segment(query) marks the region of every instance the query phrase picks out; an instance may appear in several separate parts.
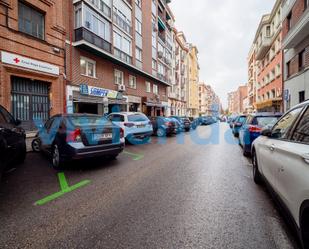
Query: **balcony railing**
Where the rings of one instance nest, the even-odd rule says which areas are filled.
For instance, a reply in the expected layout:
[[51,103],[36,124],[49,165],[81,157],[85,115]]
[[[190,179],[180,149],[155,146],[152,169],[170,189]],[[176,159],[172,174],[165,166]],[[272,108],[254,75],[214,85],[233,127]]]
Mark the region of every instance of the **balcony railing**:
[[75,42],[79,41],[84,40],[94,45],[99,48],[111,53],[111,44],[107,41],[93,33],[87,29],[83,27],[80,28],[76,29],[75,30]]
[[113,19],[116,24],[126,32],[130,34],[131,36],[132,34],[132,26],[125,20],[119,15],[118,14],[118,13],[114,11],[113,14]]
[[165,34],[160,32],[158,32],[158,37],[160,38],[163,43],[167,42],[166,41]]
[[114,55],[121,60],[129,64],[132,64],[132,57],[124,52],[114,47]]

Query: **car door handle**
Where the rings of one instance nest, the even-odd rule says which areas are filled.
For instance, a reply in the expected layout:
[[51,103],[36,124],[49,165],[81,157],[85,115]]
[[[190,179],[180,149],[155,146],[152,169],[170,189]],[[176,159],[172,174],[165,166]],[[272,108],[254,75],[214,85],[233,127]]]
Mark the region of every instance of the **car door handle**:
[[269,146],[269,150],[273,152],[275,150],[275,146],[274,145],[270,145],[272,146]]
[[302,155],[302,157],[307,164],[309,164],[309,153]]

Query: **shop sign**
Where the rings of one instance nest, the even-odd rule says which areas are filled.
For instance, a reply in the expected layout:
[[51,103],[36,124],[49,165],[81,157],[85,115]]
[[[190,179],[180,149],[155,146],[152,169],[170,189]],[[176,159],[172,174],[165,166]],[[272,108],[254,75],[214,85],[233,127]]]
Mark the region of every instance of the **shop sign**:
[[118,95],[118,92],[113,90],[106,89],[92,86],[89,86],[85,84],[81,84],[80,87],[80,94],[84,95],[88,95],[98,97],[106,97],[112,99],[116,99]]
[[128,96],[128,102],[131,103],[136,103],[140,104],[141,102],[141,97],[132,96]]
[[4,63],[16,66],[34,70],[51,74],[55,75],[59,75],[59,67],[56,66],[51,64],[36,60],[25,57],[19,55],[6,52],[2,51],[1,54],[1,61]]

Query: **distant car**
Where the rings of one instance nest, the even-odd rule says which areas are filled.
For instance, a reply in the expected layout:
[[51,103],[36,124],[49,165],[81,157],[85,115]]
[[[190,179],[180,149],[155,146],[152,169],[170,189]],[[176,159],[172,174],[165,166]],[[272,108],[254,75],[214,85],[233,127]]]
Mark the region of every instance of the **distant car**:
[[124,136],[126,140],[130,143],[140,143],[148,142],[153,133],[153,130],[152,123],[148,118],[147,116],[142,113],[136,112],[121,112],[117,113],[111,113],[107,118],[120,127],[124,130]]
[[261,136],[254,141],[252,147],[253,178],[255,183],[259,184],[264,181],[269,189],[270,189],[280,206],[280,210],[283,210],[289,219],[289,222],[296,230],[304,249],[309,249],[309,154],[309,101],[308,101],[294,107],[280,118],[278,122],[271,128],[267,128],[263,129]]
[[182,122],[175,118],[171,117],[168,118],[173,121],[175,124],[177,134],[180,133],[184,131],[184,126]]
[[32,147],[34,151],[40,151],[48,155],[52,160],[52,164],[55,169],[62,167],[65,162],[85,158],[106,156],[106,157],[114,159],[124,150],[124,133],[123,129],[115,125],[104,117],[98,115],[78,114],[60,114],[52,117],[40,129],[32,143]]
[[188,131],[186,132],[190,131],[191,127],[191,122],[187,117],[177,116],[172,116],[169,118],[174,118],[178,120],[182,125],[183,131]]
[[239,143],[242,147],[243,149],[243,153],[245,156],[249,156],[251,151],[251,146],[254,140],[258,137],[259,137],[261,132],[263,128],[272,127],[278,120],[282,115],[282,113],[256,113],[254,114],[250,114],[247,119],[245,123],[240,127],[239,132]]
[[159,116],[155,117],[151,117],[149,118],[152,123],[153,129],[153,133],[159,137],[167,136],[172,135],[177,133],[176,122],[171,119],[165,117]]
[[210,116],[202,116],[201,118],[200,116],[200,121],[201,125],[211,125],[217,122],[217,121],[214,117]]
[[242,126],[245,122],[247,118],[247,116],[245,115],[241,115],[237,117],[233,123],[232,130],[233,135],[236,137],[240,136],[239,135],[239,131]]
[[25,159],[26,155],[26,150],[25,133],[24,129],[20,127],[21,121],[15,119],[4,107],[0,105],[0,179],[4,169],[9,165],[13,163],[23,163]]

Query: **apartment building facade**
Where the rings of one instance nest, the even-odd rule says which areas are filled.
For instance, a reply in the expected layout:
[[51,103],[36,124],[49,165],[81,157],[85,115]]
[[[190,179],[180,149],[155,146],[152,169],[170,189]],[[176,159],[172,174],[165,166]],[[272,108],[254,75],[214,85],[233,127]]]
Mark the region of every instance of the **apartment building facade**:
[[173,31],[174,52],[172,81],[172,85],[169,89],[169,103],[170,115],[174,115],[183,116],[187,115],[187,97],[186,92],[187,94],[188,80],[188,63],[187,58],[188,50],[186,46],[187,45],[186,38],[183,32],[178,32],[176,28]]
[[282,26],[283,32],[283,42],[282,47],[284,51],[284,105],[285,111],[288,110],[295,105],[304,101],[309,98],[309,0],[297,0],[283,1],[283,2],[283,22]]
[[281,15],[282,13],[281,0],[277,0],[270,14],[264,15],[258,27],[254,41],[255,47],[255,57],[257,61],[257,100],[256,107],[257,111],[282,111],[282,106],[283,81],[282,72],[282,52],[281,48],[282,38],[282,32]]
[[239,88],[235,91],[228,93],[228,105],[229,113],[232,114],[240,114],[245,113],[247,112],[248,92],[248,86],[246,85],[242,85],[244,86],[239,86]]
[[199,114],[199,101],[198,97],[199,87],[199,71],[200,69],[198,59],[198,51],[197,47],[191,44],[188,44],[189,53],[188,54],[188,63],[189,67],[188,72],[189,76],[187,77],[189,78],[188,83],[188,89],[187,93],[188,97],[188,115],[193,117],[197,117]]
[[199,84],[199,116],[210,115],[214,116],[218,116],[221,111],[221,102],[219,98],[216,94],[215,92],[210,85],[206,85],[206,84],[202,82],[200,83]]
[[247,109],[248,113],[251,113],[256,111],[257,93],[257,70],[256,51],[256,46],[257,45],[253,44],[249,52],[248,59],[248,90]]
[[136,0],[71,0],[66,2],[66,7],[70,13],[66,21],[66,25],[68,32],[66,44],[67,86],[66,96],[67,94],[66,111],[70,113],[88,112],[103,115],[111,112],[124,111],[140,111],[149,116],[165,115],[168,108],[167,88],[170,86],[171,76],[172,41],[170,35],[172,31],[171,23],[172,15],[168,6],[169,1],[165,0],[142,1]]
[[65,26],[63,1],[53,1],[49,0],[41,1],[29,0],[25,1],[13,0],[8,1],[0,1],[0,51],[1,55],[0,64],[0,103],[12,113],[14,117],[22,121],[22,125],[27,131],[36,130],[36,126],[35,121],[45,122],[52,115],[63,112],[63,108],[65,100],[64,90],[65,64]]

